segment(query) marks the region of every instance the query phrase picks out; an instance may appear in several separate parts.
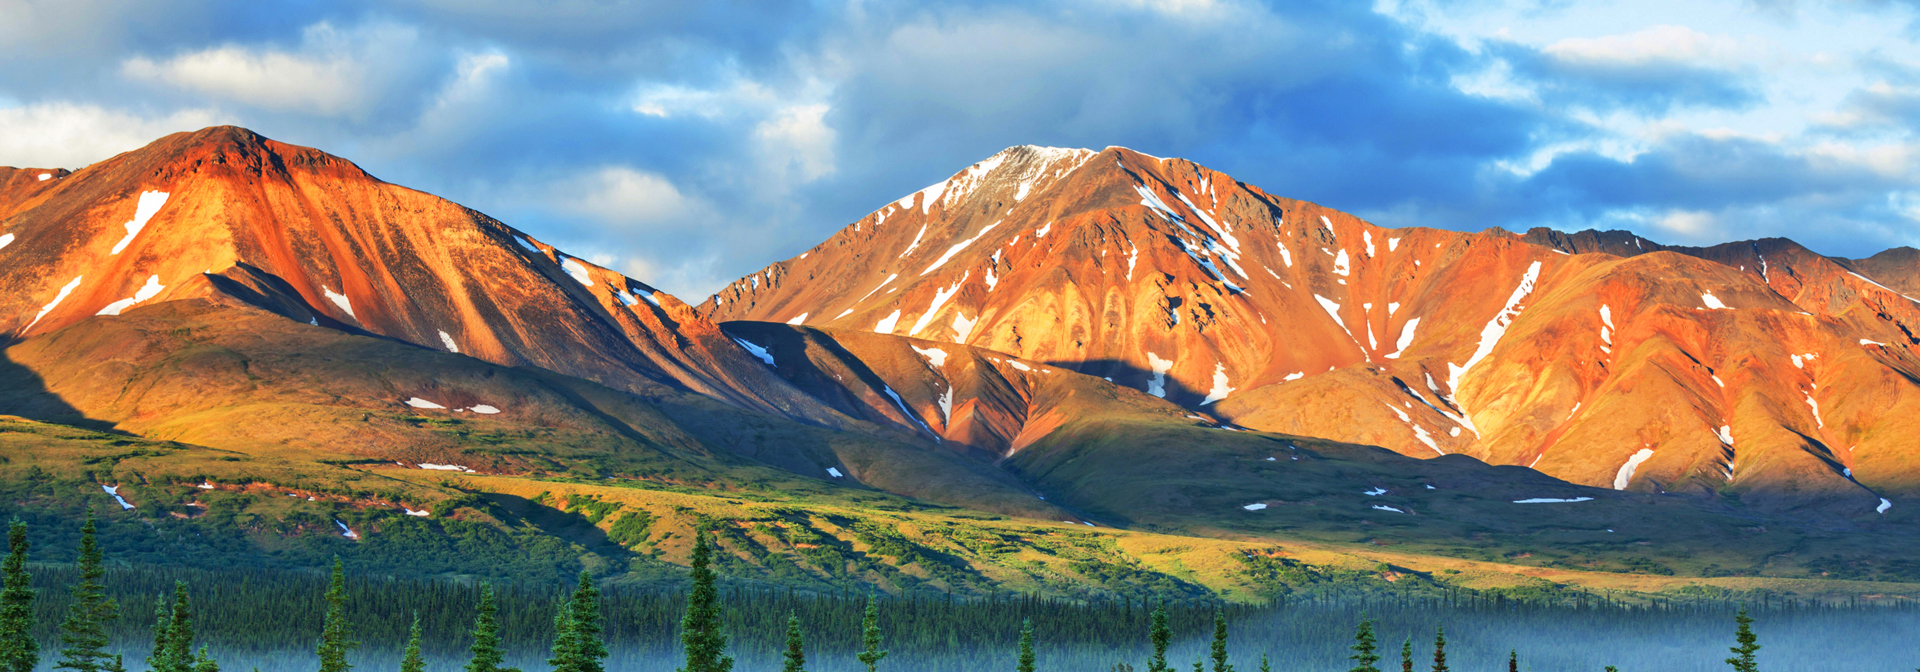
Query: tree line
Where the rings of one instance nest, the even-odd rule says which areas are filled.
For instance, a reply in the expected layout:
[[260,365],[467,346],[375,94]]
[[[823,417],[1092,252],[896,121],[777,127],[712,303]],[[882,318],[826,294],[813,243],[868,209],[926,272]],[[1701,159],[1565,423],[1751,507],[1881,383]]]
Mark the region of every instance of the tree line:
[[[120,606],[105,593],[105,560],[97,542],[95,518],[89,510],[81,530],[76,564],[78,571],[66,617],[60,624],[54,669],[76,672],[127,672],[122,655],[109,653],[108,624],[120,618]],[[677,672],[732,672],[734,667],[708,534],[696,533],[685,606],[678,628],[684,663]],[[8,553],[0,565],[0,672],[33,672],[44,658],[34,633],[36,590],[27,567],[29,547],[26,525],[16,519],[8,528]],[[582,571],[573,590],[554,610],[549,665],[552,672],[604,672],[608,650],[601,595],[589,572]],[[220,672],[220,666],[204,644],[196,646],[195,611],[187,581],[175,581],[171,598],[156,601],[150,652],[145,661],[149,672]],[[334,559],[325,593],[322,626],[315,654],[321,672],[351,672],[347,654],[358,646],[346,610],[348,595],[342,563]],[[503,665],[507,654],[501,636],[496,593],[491,583],[480,584],[464,672],[522,672]],[[879,672],[888,656],[877,599],[869,594],[864,607],[856,658],[867,672]],[[1181,672],[1166,656],[1174,637],[1164,601],[1149,614],[1147,638],[1152,648],[1143,672]],[[1192,672],[1236,672],[1228,650],[1228,611],[1223,605],[1214,605],[1212,645],[1191,665]],[[1758,672],[1757,652],[1761,648],[1751,626],[1754,620],[1743,606],[1737,614],[1734,653],[1725,662],[1736,672]],[[1384,672],[1373,619],[1362,619],[1355,631],[1349,672]],[[798,613],[788,612],[784,648],[781,652],[782,672],[806,672],[807,648]],[[1014,650],[1016,672],[1039,671],[1034,620],[1025,618]],[[426,664],[422,651],[423,627],[416,611],[398,672],[424,672]],[[1448,672],[1445,629],[1435,631],[1429,671]],[[1400,646],[1399,672],[1415,672],[1414,644],[1410,637]],[[1508,672],[1521,671],[1518,651],[1508,655]],[[1113,665],[1112,672],[1135,672],[1130,662]],[[1262,654],[1257,670],[1273,672],[1266,655]]]

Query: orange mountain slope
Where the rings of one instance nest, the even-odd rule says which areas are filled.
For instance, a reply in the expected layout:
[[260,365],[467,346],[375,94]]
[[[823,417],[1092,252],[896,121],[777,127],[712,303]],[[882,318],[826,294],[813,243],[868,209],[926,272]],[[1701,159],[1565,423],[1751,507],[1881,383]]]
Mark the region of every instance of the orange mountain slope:
[[27,339],[96,316],[171,298],[197,276],[237,268],[271,286],[278,303],[295,319],[459,353],[506,366],[532,365],[631,391],[656,382],[698,392],[740,407],[781,414],[828,426],[846,426],[847,419],[824,408],[766,371],[683,303],[646,285],[573,257],[472,210],[437,197],[380,181],[344,159],[263,138],[242,128],[218,127],[170,136],[76,172],[25,170],[0,171],[0,287],[0,339]]
[[1848,516],[1886,513],[1893,497],[1920,489],[1904,437],[1918,400],[1920,304],[1892,287],[1906,283],[1897,259],[1832,260],[1780,239],[1698,249],[1664,247],[1630,234],[1386,229],[1316,204],[1277,197],[1191,162],[1112,148],[1100,151],[1015,147],[876,211],[805,253],[742,278],[699,306],[712,319],[778,322],[961,343],[1103,378],[1250,428],[1383,446],[1413,457],[1461,453],[1495,463],[1529,466],[1574,483],[1620,489],[1736,494],[1761,507],[1822,506]]

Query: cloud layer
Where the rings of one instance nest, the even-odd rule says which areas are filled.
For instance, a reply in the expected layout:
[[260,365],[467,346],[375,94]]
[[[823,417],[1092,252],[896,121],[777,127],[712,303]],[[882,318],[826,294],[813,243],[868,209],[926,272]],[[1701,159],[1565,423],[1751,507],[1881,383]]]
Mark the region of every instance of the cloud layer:
[[1389,226],[1628,228],[1662,241],[1697,244],[1786,235],[1828,254],[1859,256],[1920,240],[1920,180],[1913,169],[1920,110],[1920,49],[1910,41],[1916,14],[1909,3],[1507,3],[1484,0],[1383,0],[1377,3],[1210,0],[1072,0],[936,3],[602,0],[251,4],[201,0],[166,2],[0,0],[0,158],[0,164],[78,167],[175,131],[228,122],[349,157],[382,177],[476,207],[559,245],[695,301],[729,280],[804,249],[871,210],[1010,145],[1122,146],[1199,161],[1278,194],[1327,203]]

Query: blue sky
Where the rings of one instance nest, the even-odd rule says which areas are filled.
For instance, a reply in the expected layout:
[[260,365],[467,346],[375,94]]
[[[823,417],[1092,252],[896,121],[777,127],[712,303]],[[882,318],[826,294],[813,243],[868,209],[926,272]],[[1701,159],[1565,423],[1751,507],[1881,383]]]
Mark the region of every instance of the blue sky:
[[80,167],[172,132],[226,122],[351,158],[380,177],[468,204],[569,250],[693,300],[762,265],[799,253],[874,208],[1013,144],[1130,148],[1193,159],[1277,194],[1320,202],[1389,226],[1630,229],[1658,241],[1693,245],[1783,235],[1828,255],[1859,256],[1920,241],[1920,15],[1911,2],[1380,0],[1369,3],[1206,0],[1038,0],[976,3],[548,0],[423,0],[254,3],[134,0],[0,1],[0,165]]

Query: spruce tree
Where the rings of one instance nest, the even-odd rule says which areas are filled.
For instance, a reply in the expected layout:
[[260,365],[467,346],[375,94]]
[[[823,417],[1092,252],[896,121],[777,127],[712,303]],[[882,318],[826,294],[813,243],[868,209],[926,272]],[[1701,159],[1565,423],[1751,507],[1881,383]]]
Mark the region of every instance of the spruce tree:
[[347,652],[358,645],[351,638],[350,626],[346,619],[344,579],[342,561],[336,556],[333,564],[329,587],[325,595],[326,608],[321,640],[316,651],[319,658],[319,672],[349,672],[351,666],[346,660]]
[[1263,653],[1261,659],[1260,672],[1271,672],[1267,654]]
[[804,643],[800,627],[800,620],[796,614],[790,612],[787,627],[786,649],[783,654],[783,665],[782,672],[805,672],[804,666],[805,662]]
[[1450,672],[1446,659],[1446,640],[1444,636],[1444,628],[1441,627],[1436,630],[1435,646],[1432,665],[1431,672]]
[[0,574],[4,575],[0,590],[0,672],[32,672],[39,664],[39,644],[33,635],[34,617],[33,603],[37,592],[30,585],[31,576],[26,570],[25,565],[30,544],[26,538],[27,526],[17,518],[11,522],[8,537],[8,554],[0,567]]
[[219,672],[219,666],[210,656],[207,647],[203,645],[199,649],[194,661],[192,668],[193,672]]
[[1022,627],[1019,648],[1019,654],[1016,668],[1017,672],[1035,672],[1034,632],[1031,619],[1024,619]]
[[464,667],[465,672],[518,672],[517,668],[503,668],[504,655],[500,640],[494,591],[490,583],[482,583],[473,633],[473,643],[470,648],[471,659]]
[[82,529],[82,536],[78,552],[79,583],[72,590],[73,601],[66,619],[61,626],[61,657],[53,668],[75,672],[104,672],[114,665],[114,657],[104,650],[110,642],[105,624],[118,618],[118,605],[106,596],[101,581],[105,574],[102,554],[96,540],[96,521],[90,508]]
[[1214,636],[1211,647],[1211,656],[1213,660],[1213,672],[1233,672],[1233,668],[1230,663],[1227,647],[1227,624],[1222,607],[1216,606],[1216,611],[1214,619]]
[[1517,661],[1517,649],[1510,649],[1509,668],[1508,672],[1519,672]]
[[879,662],[888,656],[889,651],[880,648],[882,641],[878,620],[877,600],[873,595],[869,595],[863,617],[863,644],[865,648],[856,658],[866,666],[867,672],[876,672]]
[[575,645],[578,653],[576,672],[604,672],[604,660],[610,655],[605,641],[601,616],[600,593],[594,585],[590,573],[583,570],[579,576],[577,587],[570,601],[570,614]]
[[1412,641],[1409,635],[1403,643],[1401,654],[1402,672],[1413,672]]
[[1204,672],[1204,657],[1197,657],[1193,664],[1192,671],[1195,672]]
[[1375,665],[1381,659],[1377,652],[1377,644],[1371,620],[1363,620],[1356,628],[1355,642],[1350,648],[1354,653],[1349,657],[1355,664],[1348,672],[1381,672]]
[[681,638],[685,653],[685,666],[678,672],[731,672],[734,660],[725,654],[727,639],[721,628],[721,613],[714,575],[710,568],[711,552],[706,533],[697,529],[690,571],[692,583],[685,614],[683,618]]
[[193,672],[197,662],[193,645],[195,637],[192,625],[191,605],[186,581],[176,581],[171,607],[163,600],[157,608],[155,629],[154,648],[147,661],[152,672]]
[[581,661],[580,650],[576,622],[573,612],[574,605],[570,599],[561,603],[555,613],[554,621],[556,634],[548,662],[553,672],[578,672]]
[[164,594],[156,598],[155,621],[153,632],[152,649],[146,661],[152,672],[165,672],[172,668],[168,653],[169,636],[171,631],[171,610]]
[[1757,672],[1756,652],[1762,647],[1757,644],[1757,637],[1752,631],[1750,627],[1754,621],[1748,614],[1747,609],[1742,605],[1736,616],[1737,629],[1736,636],[1738,646],[1729,649],[1735,655],[1725,660],[1736,672]]
[[425,664],[422,652],[422,635],[421,618],[416,611],[411,627],[408,642],[401,663],[399,672],[425,672]]
[[1172,672],[1166,661],[1166,653],[1171,640],[1171,633],[1168,623],[1168,615],[1165,608],[1165,603],[1161,602],[1152,613],[1149,635],[1153,649],[1153,653],[1148,663],[1147,672]]

